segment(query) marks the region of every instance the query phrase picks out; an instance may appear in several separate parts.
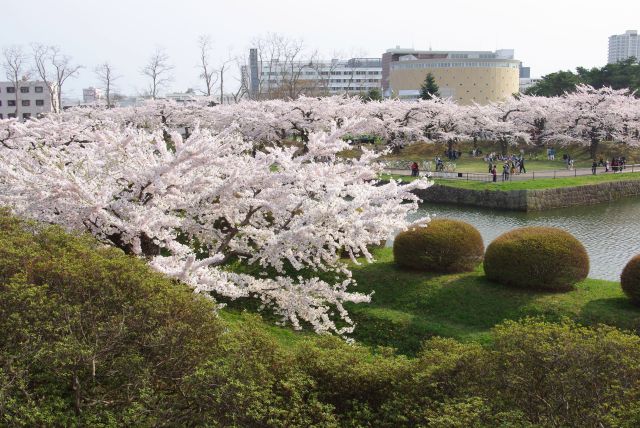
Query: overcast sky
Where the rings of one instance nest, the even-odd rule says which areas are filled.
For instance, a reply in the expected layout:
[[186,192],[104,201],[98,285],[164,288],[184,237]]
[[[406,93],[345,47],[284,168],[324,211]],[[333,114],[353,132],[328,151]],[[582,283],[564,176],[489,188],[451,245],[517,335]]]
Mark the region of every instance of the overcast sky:
[[[214,59],[217,63],[230,55],[245,53],[253,39],[271,32],[294,38],[301,38],[310,49],[316,49],[329,59],[337,50],[345,56],[355,53],[378,58],[386,49],[397,46],[439,50],[494,50],[498,48],[514,48],[518,60],[531,67],[533,77],[562,69],[573,69],[578,66],[601,66],[606,63],[608,35],[640,28],[640,0],[532,0],[375,0],[326,0],[322,1],[266,0],[31,0],[27,2],[3,1],[0,46],[38,42],[58,46],[76,62],[85,66],[78,78],[68,83],[64,89],[65,97],[81,98],[81,88],[98,84],[92,71],[96,64],[109,60],[122,76],[117,85],[122,93],[133,94],[144,91],[145,81],[139,72],[156,46],[165,47],[175,67],[171,90],[180,91],[200,86],[196,66],[198,58],[197,41],[199,34],[209,34],[214,42]],[[229,75],[230,84],[238,85]]]

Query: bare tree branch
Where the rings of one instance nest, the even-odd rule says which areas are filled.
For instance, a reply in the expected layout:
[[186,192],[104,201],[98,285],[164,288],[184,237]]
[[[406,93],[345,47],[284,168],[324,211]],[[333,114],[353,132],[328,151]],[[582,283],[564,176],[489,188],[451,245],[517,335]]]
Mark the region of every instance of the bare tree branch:
[[141,73],[150,79],[149,89],[149,93],[153,99],[156,99],[160,90],[164,88],[170,81],[171,83],[173,77],[171,73],[174,68],[174,66],[169,63],[169,57],[163,48],[156,48],[145,67],[141,69]]
[[105,62],[97,66],[94,70],[105,92],[106,99],[107,103],[107,108],[111,108],[111,94],[114,89],[114,81],[120,78],[122,76],[115,75],[113,67],[109,62]]

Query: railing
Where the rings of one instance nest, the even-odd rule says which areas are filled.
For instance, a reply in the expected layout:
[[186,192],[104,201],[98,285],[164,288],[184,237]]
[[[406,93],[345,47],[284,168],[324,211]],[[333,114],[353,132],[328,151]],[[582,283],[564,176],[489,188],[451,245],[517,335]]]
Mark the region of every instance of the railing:
[[[575,168],[571,169],[540,171],[533,171],[526,173],[517,173],[508,175],[508,181],[521,181],[541,179],[551,179],[593,175],[592,168]],[[491,182],[493,179],[493,175],[488,173],[446,172],[427,172],[432,178],[458,180]],[[629,173],[640,172],[640,164],[628,164],[620,171],[614,171],[612,167],[609,167],[609,171],[605,173],[605,168],[600,166],[596,168],[596,175]],[[411,175],[411,171],[407,169],[386,168],[385,171],[392,174],[401,175]],[[497,175],[497,182],[505,181],[500,171]],[[425,175],[422,170],[419,175]]]

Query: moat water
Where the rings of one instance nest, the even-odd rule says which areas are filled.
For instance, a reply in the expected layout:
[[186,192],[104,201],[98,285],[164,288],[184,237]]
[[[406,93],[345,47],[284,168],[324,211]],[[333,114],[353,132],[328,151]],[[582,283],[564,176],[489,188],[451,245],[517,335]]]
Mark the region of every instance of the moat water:
[[529,226],[549,226],[561,228],[571,233],[585,246],[590,258],[590,277],[609,280],[618,281],[622,270],[629,259],[640,252],[640,198],[630,198],[612,203],[528,213],[507,211],[497,211],[479,208],[434,204],[424,204],[411,218],[421,217],[427,214],[438,217],[458,219],[472,224],[480,231],[486,246],[499,235],[515,228]]

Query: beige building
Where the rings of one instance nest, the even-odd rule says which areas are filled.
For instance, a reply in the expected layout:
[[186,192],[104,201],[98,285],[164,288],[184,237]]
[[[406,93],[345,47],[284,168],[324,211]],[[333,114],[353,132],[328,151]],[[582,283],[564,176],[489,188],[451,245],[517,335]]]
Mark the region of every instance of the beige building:
[[503,100],[519,92],[520,61],[514,59],[514,50],[482,51],[419,51],[398,48],[388,50],[383,56],[383,89],[385,96],[406,99],[414,99],[419,97],[420,89],[428,72],[432,74],[438,86],[441,97],[450,98],[461,104],[471,104],[475,102],[481,104]]

